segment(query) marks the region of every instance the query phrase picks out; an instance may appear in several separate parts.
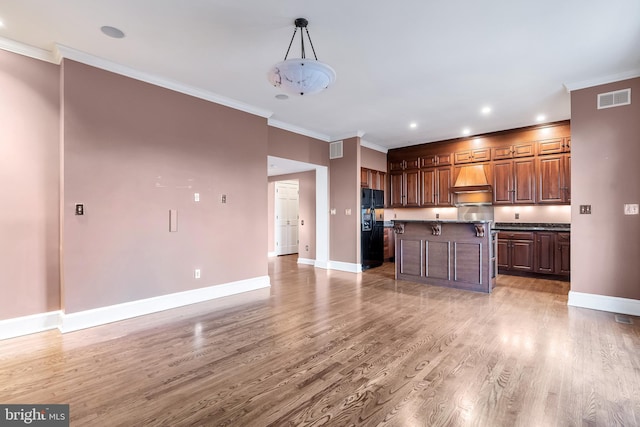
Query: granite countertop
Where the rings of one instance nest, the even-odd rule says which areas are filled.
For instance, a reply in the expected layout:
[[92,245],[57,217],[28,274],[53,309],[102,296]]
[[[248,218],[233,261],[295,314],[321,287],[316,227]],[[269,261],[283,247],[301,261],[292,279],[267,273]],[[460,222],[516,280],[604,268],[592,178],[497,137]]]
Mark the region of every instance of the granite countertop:
[[502,223],[498,222],[494,224],[494,229],[500,231],[549,231],[570,232],[570,223]]
[[494,222],[491,220],[467,220],[445,219],[432,219],[410,220],[396,219],[395,222],[410,223],[410,222],[419,223],[449,223],[454,224],[458,223],[463,224],[474,224],[481,223],[485,224]]

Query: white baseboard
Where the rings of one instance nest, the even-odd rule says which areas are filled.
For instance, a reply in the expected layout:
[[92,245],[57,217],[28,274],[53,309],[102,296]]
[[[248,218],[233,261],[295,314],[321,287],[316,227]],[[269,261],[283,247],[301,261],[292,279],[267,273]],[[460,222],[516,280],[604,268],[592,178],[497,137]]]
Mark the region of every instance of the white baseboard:
[[327,261],[323,261],[315,260],[314,265],[317,268],[325,269],[329,269],[329,264]]
[[349,263],[336,261],[329,261],[328,265],[328,269],[332,270],[336,270],[354,273],[362,273],[362,264]]
[[60,311],[54,311],[15,318],[8,319],[0,321],[0,340],[31,334],[57,328],[60,324],[62,312]]
[[640,316],[640,300],[630,299],[578,292],[570,291],[568,297],[568,305],[571,306],[597,310],[636,316]]
[[297,263],[300,264],[310,265],[315,266],[315,260],[311,259],[303,258],[298,257]]
[[276,257],[277,255],[278,254],[274,251],[270,251],[270,253],[269,251],[267,255],[268,257],[269,258]]
[[270,287],[270,280],[268,276],[263,276],[255,278],[181,292],[94,309],[68,314],[63,314],[59,329],[64,333],[91,327],[174,308],[254,290]]

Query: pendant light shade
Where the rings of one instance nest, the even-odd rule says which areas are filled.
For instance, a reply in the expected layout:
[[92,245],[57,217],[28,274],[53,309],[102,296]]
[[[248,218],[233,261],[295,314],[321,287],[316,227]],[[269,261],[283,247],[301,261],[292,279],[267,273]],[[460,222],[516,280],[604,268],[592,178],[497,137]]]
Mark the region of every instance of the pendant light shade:
[[[333,83],[336,78],[336,73],[330,66],[317,60],[317,57],[307,29],[308,21],[302,17],[295,20],[295,30],[285,56],[285,60],[274,65],[267,76],[272,85],[279,88],[288,93],[301,95],[318,93]],[[300,28],[301,57],[294,59],[287,59],[290,50],[298,30]],[[313,52],[315,59],[307,59],[305,52],[304,31],[306,32],[308,40]]]

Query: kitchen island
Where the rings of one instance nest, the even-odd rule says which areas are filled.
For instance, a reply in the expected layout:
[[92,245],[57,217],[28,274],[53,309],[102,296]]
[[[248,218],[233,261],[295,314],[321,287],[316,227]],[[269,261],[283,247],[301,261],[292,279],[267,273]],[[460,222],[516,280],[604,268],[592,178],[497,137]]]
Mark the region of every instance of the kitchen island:
[[396,246],[395,251],[396,279],[469,290],[490,293],[495,285],[496,269],[496,237],[491,228],[492,221],[484,220],[476,221],[434,220],[415,221],[409,220],[394,220]]

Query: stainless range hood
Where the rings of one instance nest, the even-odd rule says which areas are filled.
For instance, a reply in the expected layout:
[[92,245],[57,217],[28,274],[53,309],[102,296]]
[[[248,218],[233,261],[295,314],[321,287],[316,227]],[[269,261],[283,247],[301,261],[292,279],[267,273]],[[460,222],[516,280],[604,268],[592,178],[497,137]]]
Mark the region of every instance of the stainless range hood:
[[455,206],[466,206],[491,205],[492,201],[492,188],[487,179],[483,165],[468,165],[461,168],[454,185],[450,190],[454,194]]

